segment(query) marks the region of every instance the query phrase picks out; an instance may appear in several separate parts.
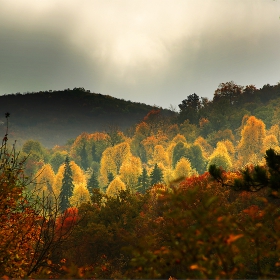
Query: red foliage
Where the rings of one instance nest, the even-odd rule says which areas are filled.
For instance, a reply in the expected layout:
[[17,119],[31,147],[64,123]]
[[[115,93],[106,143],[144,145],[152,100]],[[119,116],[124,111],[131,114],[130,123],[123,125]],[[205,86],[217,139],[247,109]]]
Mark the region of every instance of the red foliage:
[[64,213],[57,219],[56,224],[56,231],[58,235],[59,236],[66,235],[71,232],[74,226],[75,225],[76,225],[79,220],[78,209],[75,207],[71,207],[64,211]]

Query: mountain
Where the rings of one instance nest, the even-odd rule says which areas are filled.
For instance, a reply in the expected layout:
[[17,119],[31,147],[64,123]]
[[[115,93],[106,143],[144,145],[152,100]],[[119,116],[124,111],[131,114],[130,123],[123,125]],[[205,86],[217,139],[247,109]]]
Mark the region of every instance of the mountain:
[[[83,132],[105,131],[118,126],[122,131],[127,129],[143,119],[148,112],[155,108],[155,107],[141,103],[132,102],[97,93],[93,93],[83,88],[75,88],[58,91],[42,91],[34,93],[27,93],[23,94],[19,93],[0,96],[0,123],[2,135],[5,135],[5,113],[8,112],[12,115],[9,119],[9,136],[11,140],[17,140],[20,144],[27,139],[32,139],[40,141],[45,147],[51,147],[57,144],[62,146],[68,140],[76,137]],[[163,113],[168,115],[174,113],[164,108]]]

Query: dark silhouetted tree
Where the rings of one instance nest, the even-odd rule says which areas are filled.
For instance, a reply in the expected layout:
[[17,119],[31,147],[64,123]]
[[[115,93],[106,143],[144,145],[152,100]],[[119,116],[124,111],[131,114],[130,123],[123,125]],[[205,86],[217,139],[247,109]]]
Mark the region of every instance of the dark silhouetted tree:
[[69,209],[70,205],[69,199],[73,194],[73,189],[74,187],[72,175],[72,170],[71,170],[69,157],[67,156],[65,160],[65,166],[64,173],[62,181],[62,185],[59,197],[59,205],[61,212],[64,212],[68,207]]
[[139,177],[138,180],[139,187],[138,188],[139,192],[144,193],[145,193],[148,188],[149,188],[150,184],[150,179],[147,172],[146,168],[143,168],[142,173]]
[[97,180],[96,172],[93,172],[88,182],[87,187],[91,196],[93,193],[93,189],[99,189],[100,186],[99,185],[98,178]]
[[158,183],[161,183],[163,180],[163,175],[162,171],[158,166],[156,163],[153,170],[150,175],[151,183],[152,186]]

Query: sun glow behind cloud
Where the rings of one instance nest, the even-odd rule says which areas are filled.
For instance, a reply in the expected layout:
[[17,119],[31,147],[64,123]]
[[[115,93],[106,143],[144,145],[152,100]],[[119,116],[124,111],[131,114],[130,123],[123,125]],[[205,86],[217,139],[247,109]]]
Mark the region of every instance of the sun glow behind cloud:
[[[0,0],[0,43],[3,39],[2,53],[0,48],[0,58],[5,67],[0,65],[0,73],[3,72],[0,89],[7,92],[82,86],[101,93],[149,103],[154,103],[167,107],[170,103],[177,104],[189,94],[195,92],[202,96],[211,96],[220,82],[234,80],[240,84],[254,83],[258,86],[279,80],[280,60],[278,53],[280,48],[280,6],[278,2],[266,0],[136,0],[101,1],[93,0]],[[30,68],[30,75],[26,76],[26,68]],[[264,67],[271,70],[265,72]]]

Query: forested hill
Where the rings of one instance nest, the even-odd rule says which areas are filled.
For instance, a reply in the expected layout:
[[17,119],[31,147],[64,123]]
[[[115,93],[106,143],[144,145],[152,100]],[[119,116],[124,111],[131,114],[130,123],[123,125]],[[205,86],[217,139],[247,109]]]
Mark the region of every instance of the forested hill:
[[[83,132],[106,131],[114,126],[124,130],[142,120],[153,107],[142,103],[138,103],[115,98],[108,95],[93,93],[83,88],[76,88],[59,91],[42,91],[34,93],[29,93],[21,94],[19,93],[0,96],[0,120],[2,135],[5,128],[4,124],[5,120],[4,114],[7,112],[11,113],[9,132],[10,139],[16,139],[20,142],[29,139],[34,139],[38,140],[44,145],[50,147],[57,144],[62,145],[69,139],[76,137]],[[166,114],[171,114],[172,112],[168,110],[162,110]]]

